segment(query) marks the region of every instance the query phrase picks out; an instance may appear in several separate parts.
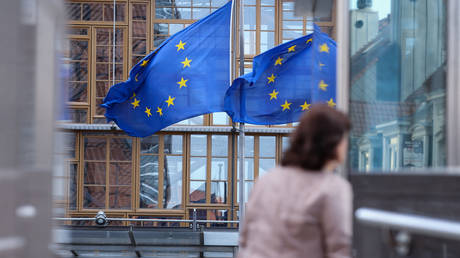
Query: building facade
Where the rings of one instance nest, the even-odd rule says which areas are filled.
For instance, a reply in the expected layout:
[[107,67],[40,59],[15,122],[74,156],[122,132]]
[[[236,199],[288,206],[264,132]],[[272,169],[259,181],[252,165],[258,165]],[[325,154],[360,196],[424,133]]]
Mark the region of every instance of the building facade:
[[[151,136],[143,138],[130,137],[114,125],[106,122],[104,111],[100,106],[110,86],[126,79],[130,68],[170,36],[225,4],[227,0],[117,0],[114,13],[112,1],[82,1],[67,0],[66,7],[68,18],[67,51],[62,59],[69,71],[66,96],[69,119],[61,124],[70,139],[66,147],[70,157],[67,161],[68,181],[66,201],[58,202],[65,210],[68,217],[94,217],[99,210],[104,210],[109,217],[124,218],[156,218],[189,219],[196,208],[198,219],[221,220],[236,220],[238,215],[237,130],[225,113],[207,114],[182,121]],[[310,33],[313,28],[311,17],[294,17],[294,2],[281,0],[244,0],[244,65],[247,73],[252,69],[252,57],[282,43]],[[246,200],[255,181],[279,162],[283,151],[288,145],[288,135],[295,125],[290,124],[274,126],[247,126],[245,167],[246,173],[244,180]],[[335,14],[333,5],[328,16],[315,19],[317,23],[331,38],[335,36]],[[189,226],[179,223],[115,222],[111,225],[175,226]],[[235,225],[216,223],[205,225],[212,227],[229,227]],[[93,225],[93,222],[73,222],[74,225]],[[240,60],[234,52],[235,66]]]

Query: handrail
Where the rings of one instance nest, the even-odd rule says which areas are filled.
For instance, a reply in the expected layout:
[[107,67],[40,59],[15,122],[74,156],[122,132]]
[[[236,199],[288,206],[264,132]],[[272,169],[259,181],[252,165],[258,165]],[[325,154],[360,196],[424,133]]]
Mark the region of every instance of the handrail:
[[[170,219],[144,219],[124,218],[106,218],[108,222],[109,221],[123,221],[144,222],[177,222],[190,223],[194,222],[194,220],[190,220]],[[96,219],[88,217],[82,218],[66,218],[60,217],[62,218],[53,218],[53,220],[62,221],[93,221]],[[235,221],[213,220],[196,220],[197,223],[240,223],[240,221]]]
[[373,226],[377,226],[415,233],[430,236],[455,240],[460,240],[460,222],[417,215],[399,213],[363,207],[364,208],[358,208],[355,212],[356,219],[361,223]]

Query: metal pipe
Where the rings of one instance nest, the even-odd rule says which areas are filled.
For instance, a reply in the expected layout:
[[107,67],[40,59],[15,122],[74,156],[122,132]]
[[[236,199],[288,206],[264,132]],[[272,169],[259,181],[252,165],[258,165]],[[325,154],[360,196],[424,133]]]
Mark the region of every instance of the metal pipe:
[[406,231],[412,233],[420,234],[435,237],[451,239],[456,240],[460,240],[460,222],[459,222],[416,215],[398,213],[369,208],[360,208],[356,210],[355,215],[356,219],[363,224]]
[[[236,220],[230,220],[226,221],[222,220],[191,220],[169,219],[145,219],[123,218],[107,218],[107,221],[122,221],[143,222],[171,222],[190,223],[194,223],[192,222],[201,223],[228,223],[226,224],[233,223],[240,223],[240,221]],[[60,221],[92,221],[95,219],[93,218],[53,218],[53,220]]]

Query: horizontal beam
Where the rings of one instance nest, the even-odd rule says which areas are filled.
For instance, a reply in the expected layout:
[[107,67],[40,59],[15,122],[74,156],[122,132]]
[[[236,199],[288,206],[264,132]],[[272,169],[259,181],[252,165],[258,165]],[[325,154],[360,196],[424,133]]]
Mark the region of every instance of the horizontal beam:
[[[238,132],[238,130],[234,129],[230,126],[170,126],[160,131],[163,132],[193,132],[230,133],[233,131]],[[113,124],[89,124],[67,123],[57,122],[57,128],[63,130],[74,130],[97,131],[122,131],[117,125]],[[294,128],[284,127],[246,126],[245,133],[262,133],[271,134],[269,133],[278,134],[288,134],[294,131]]]

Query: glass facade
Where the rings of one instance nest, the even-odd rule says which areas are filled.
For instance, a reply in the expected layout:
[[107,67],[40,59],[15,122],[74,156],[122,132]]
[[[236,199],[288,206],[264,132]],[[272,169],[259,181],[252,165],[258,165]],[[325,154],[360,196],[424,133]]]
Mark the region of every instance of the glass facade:
[[[229,131],[232,122],[225,112],[197,116],[177,123],[171,131],[160,132],[145,138],[129,137],[121,131],[84,129],[70,130],[72,140],[67,148],[72,156],[67,163],[68,177],[66,214],[71,217],[92,217],[100,210],[104,210],[109,217],[126,218],[156,218],[189,219],[196,208],[198,219],[219,220],[235,220],[238,209],[237,132]],[[112,84],[126,80],[130,68],[172,35],[225,4],[228,0],[116,0],[115,33],[113,29],[113,0],[66,0],[66,8],[68,16],[66,50],[63,56],[69,79],[66,85],[66,95],[68,120],[73,123],[86,124],[106,124],[105,111],[100,105]],[[281,0],[245,0],[244,12],[245,56],[244,62],[246,73],[251,71],[253,57],[270,48],[311,32],[312,28],[311,17],[294,17],[294,2]],[[245,187],[245,200],[247,200],[254,183],[281,160],[282,151],[288,146],[288,130],[267,132],[256,131],[262,127],[247,125],[254,130],[246,136]],[[189,226],[184,223],[130,222],[118,222],[110,225],[130,225],[164,227]],[[317,21],[322,29],[334,37],[335,19],[331,8],[331,16]],[[226,223],[204,223],[211,227],[227,227]],[[264,128],[294,127],[295,123]],[[74,222],[79,225],[94,225],[93,222]]]
[[350,0],[350,56],[350,100],[349,107],[353,128],[350,137],[350,165],[353,170],[364,171],[391,171],[407,169],[446,166],[446,6],[446,0],[419,0],[415,1],[397,0],[374,0],[365,6],[357,5],[357,1]]

